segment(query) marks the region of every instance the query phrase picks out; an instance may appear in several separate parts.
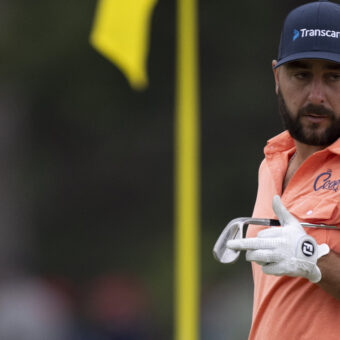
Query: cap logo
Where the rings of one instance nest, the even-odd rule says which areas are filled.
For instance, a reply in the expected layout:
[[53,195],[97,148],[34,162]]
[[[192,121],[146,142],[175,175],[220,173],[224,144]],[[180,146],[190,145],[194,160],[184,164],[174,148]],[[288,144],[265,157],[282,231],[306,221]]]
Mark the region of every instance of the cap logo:
[[300,37],[302,38],[311,37],[320,37],[335,38],[339,38],[340,32],[338,31],[329,30],[323,29],[309,29],[303,28],[299,30],[295,29],[294,28],[293,34],[293,38],[292,40],[294,41]]
[[298,30],[294,29],[293,36],[293,41],[294,41],[299,37],[300,33]]

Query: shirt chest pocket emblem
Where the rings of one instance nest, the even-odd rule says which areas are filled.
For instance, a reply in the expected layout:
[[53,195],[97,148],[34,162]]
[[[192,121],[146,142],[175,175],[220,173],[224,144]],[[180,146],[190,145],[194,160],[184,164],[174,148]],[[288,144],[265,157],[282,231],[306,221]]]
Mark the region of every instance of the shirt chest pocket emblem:
[[329,190],[337,192],[339,188],[340,182],[340,180],[332,178],[332,171],[333,170],[329,169],[327,171],[320,174],[316,177],[313,187],[314,191],[325,190]]

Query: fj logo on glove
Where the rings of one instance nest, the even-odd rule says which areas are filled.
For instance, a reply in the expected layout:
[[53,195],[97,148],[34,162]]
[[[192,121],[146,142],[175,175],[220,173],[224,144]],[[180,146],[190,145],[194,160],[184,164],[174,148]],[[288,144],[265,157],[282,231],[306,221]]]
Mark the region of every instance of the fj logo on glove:
[[304,241],[302,245],[302,251],[304,255],[308,256],[308,257],[313,255],[314,253],[314,246],[311,242],[307,241]]

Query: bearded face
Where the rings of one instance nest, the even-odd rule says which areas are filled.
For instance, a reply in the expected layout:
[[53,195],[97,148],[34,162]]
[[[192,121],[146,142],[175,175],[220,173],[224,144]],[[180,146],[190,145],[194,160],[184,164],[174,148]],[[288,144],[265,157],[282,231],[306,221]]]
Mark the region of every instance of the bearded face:
[[[300,109],[295,115],[289,111],[280,89],[278,91],[278,98],[279,110],[284,126],[293,138],[300,142],[308,145],[321,146],[326,146],[331,144],[337,140],[340,136],[340,118],[336,118],[335,113],[321,105],[316,105],[310,104]],[[329,121],[326,124],[325,121]]]

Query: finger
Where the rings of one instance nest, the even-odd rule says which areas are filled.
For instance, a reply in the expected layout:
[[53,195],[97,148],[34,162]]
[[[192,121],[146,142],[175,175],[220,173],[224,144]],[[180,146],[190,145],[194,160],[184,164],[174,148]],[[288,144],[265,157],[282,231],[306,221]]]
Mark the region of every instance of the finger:
[[281,276],[285,275],[294,276],[284,263],[280,262],[281,263],[268,263],[262,266],[262,270],[265,274],[270,275]]
[[282,244],[282,239],[272,238],[245,238],[247,239],[229,240],[227,243],[227,248],[233,249],[236,250],[246,250],[267,249],[273,249]]
[[282,253],[269,249],[260,249],[258,250],[248,250],[246,253],[246,260],[249,261],[254,261],[257,263],[273,263],[279,262],[283,260],[283,256]]
[[264,238],[269,238],[282,237],[282,236],[285,232],[285,228],[279,227],[270,227],[272,228],[268,228],[261,230],[262,231],[258,232],[257,237]]
[[273,209],[274,211],[280,221],[281,226],[290,225],[296,225],[296,224],[300,225],[299,223],[294,216],[293,217],[282,203],[280,197],[276,194],[273,198],[273,203],[272,201]]

